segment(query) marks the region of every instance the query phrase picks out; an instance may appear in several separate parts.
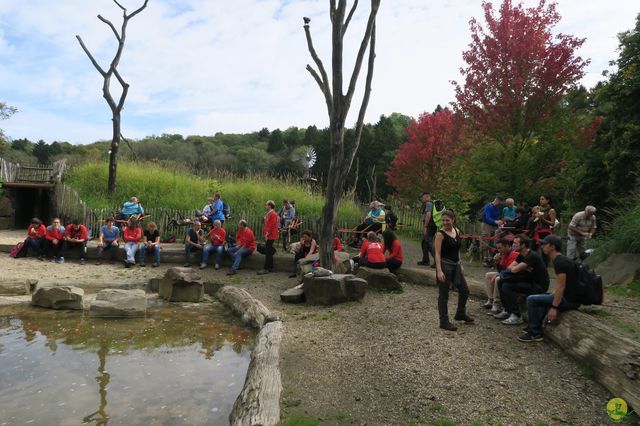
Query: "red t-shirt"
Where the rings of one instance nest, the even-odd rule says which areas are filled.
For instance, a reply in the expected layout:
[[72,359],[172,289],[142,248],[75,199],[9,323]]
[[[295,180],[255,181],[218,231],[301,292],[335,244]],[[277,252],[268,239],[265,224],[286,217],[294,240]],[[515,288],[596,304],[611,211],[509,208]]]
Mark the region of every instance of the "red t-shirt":
[[365,250],[367,262],[372,263],[384,263],[386,259],[384,255],[384,247],[383,243],[379,242],[371,242],[366,246]]
[[265,218],[264,225],[264,232],[266,240],[278,240],[278,214],[274,210],[270,210],[267,214]]
[[46,228],[46,239],[51,241],[55,240],[59,241],[63,239],[65,231],[65,228],[61,226],[60,227],[56,227],[52,225],[50,225],[50,226]]
[[30,224],[27,230],[28,237],[33,239],[38,238],[45,238],[46,234],[46,229],[44,225],[43,224],[37,225]]
[[403,262],[403,256],[402,247],[400,241],[396,239],[397,240],[394,240],[391,247],[388,251],[390,252],[389,258],[394,259],[400,262]]
[[128,227],[124,227],[124,241],[127,242],[132,242],[139,243],[142,238],[142,230],[140,227],[132,228]]
[[69,224],[66,228],[65,236],[71,239],[83,240],[87,240],[88,236],[87,228],[83,225],[79,225],[78,229],[74,231],[73,224]]
[[[236,240],[237,244],[241,247],[248,248],[253,252],[256,248],[256,244],[254,234],[252,230],[248,227],[244,228],[239,227],[236,236]],[[276,216],[277,218],[277,213]]]
[[519,254],[520,253],[516,251],[512,251],[507,255],[501,255],[501,256],[499,260],[498,265],[499,270],[503,270],[508,268],[509,265],[514,262]]
[[224,228],[217,229],[214,226],[209,233],[209,237],[212,244],[212,245],[217,246],[224,245],[224,244],[226,240],[226,232]]
[[360,257],[363,257],[366,253],[367,246],[371,244],[372,243],[368,240],[366,239],[362,242],[359,254]]
[[337,237],[335,237],[333,241],[333,247],[334,251],[341,251],[343,250],[341,242],[339,238]]

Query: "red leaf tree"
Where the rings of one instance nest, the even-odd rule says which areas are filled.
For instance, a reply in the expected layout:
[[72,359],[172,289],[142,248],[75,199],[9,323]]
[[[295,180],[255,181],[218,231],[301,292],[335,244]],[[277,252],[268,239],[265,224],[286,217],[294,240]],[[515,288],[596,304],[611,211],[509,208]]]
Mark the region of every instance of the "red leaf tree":
[[546,122],[568,90],[576,85],[589,61],[576,56],[576,51],[586,40],[563,34],[553,35],[551,31],[561,18],[556,9],[556,3],[547,3],[543,0],[534,8],[524,8],[521,3],[514,6],[511,0],[504,0],[497,13],[490,2],[482,2],[486,24],[484,28],[475,18],[470,21],[472,40],[467,51],[462,54],[467,66],[460,71],[465,81],[461,84],[453,81],[457,101],[453,108],[469,120],[470,125],[484,137],[488,137],[511,149],[516,158],[532,140],[538,128]]
[[392,186],[402,195],[409,195],[413,196],[423,190],[428,189],[434,190],[439,188],[446,167],[454,157],[463,148],[464,127],[449,109],[444,109],[434,113],[423,113],[417,120],[413,119],[405,130],[407,134],[407,141],[400,146],[386,174],[388,184]]

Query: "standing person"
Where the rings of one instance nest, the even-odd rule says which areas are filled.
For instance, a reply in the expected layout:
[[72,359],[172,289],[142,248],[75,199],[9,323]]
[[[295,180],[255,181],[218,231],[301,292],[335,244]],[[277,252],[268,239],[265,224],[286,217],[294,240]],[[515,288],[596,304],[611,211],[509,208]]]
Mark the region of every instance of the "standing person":
[[46,231],[44,243],[44,252],[47,257],[51,257],[51,261],[58,263],[64,263],[64,258],[62,254],[64,242],[65,228],[62,226],[59,218],[54,218],[51,225],[46,228]]
[[206,242],[206,237],[205,232],[202,228],[201,222],[197,220],[193,222],[192,228],[189,228],[185,237],[184,243],[185,255],[185,260],[184,267],[190,267],[191,255],[193,252],[202,251],[205,246]]
[[135,264],[136,254],[139,248],[143,234],[138,221],[133,218],[131,218],[124,229],[123,234],[123,238],[125,243],[125,247],[126,258],[123,265],[128,268]]
[[97,250],[97,260],[96,264],[100,265],[102,261],[102,255],[105,250],[110,250],[111,254],[110,259],[112,261],[117,260],[120,234],[120,229],[113,225],[116,223],[114,218],[108,218],[106,224],[100,228],[99,239]]
[[299,260],[307,257],[317,252],[317,245],[315,240],[312,236],[312,232],[308,230],[304,230],[301,234],[301,238],[300,243],[297,248],[294,254],[294,269],[293,274],[288,277],[290,278],[294,278],[298,275],[296,275],[298,263]]
[[[546,195],[541,195],[539,199],[540,209],[538,213],[537,212],[538,219],[536,228],[534,232],[534,240],[536,244],[536,250],[542,240],[547,236],[553,233],[553,229],[556,223],[557,218],[557,214],[551,203],[551,198]],[[548,256],[541,250],[541,255],[544,262],[548,267],[549,260]]]
[[581,259],[585,251],[585,241],[592,238],[596,230],[597,226],[595,212],[596,214],[596,207],[589,205],[585,207],[584,211],[577,212],[573,217],[569,225],[568,232],[569,240],[567,244],[567,257],[572,260]]
[[226,232],[224,228],[222,228],[222,222],[217,219],[213,221],[213,226],[208,235],[209,241],[210,243],[203,249],[202,258],[200,269],[206,268],[210,254],[215,251],[215,270],[219,270],[225,249],[226,237]]
[[267,213],[264,219],[265,258],[265,262],[262,270],[257,272],[257,275],[263,275],[272,272],[273,268],[274,243],[278,238],[278,223],[279,221],[278,216],[274,209],[276,204],[270,199],[266,204]]
[[403,262],[403,256],[402,247],[400,241],[392,230],[386,229],[382,234],[385,251],[389,251],[389,256],[386,257],[385,262],[387,267],[394,275],[401,266]]
[[496,195],[493,200],[485,205],[483,209],[482,220],[482,228],[480,242],[483,259],[484,259],[483,266],[490,266],[491,264],[490,245],[497,229],[503,222],[501,219],[501,211],[500,206],[504,200],[504,196]]
[[553,262],[556,276],[556,288],[555,293],[551,294],[546,293],[527,296],[528,325],[519,340],[523,342],[534,342],[543,340],[542,331],[542,325],[545,315],[549,323],[555,321],[561,311],[577,309],[580,305],[578,295],[578,278],[577,269],[574,262],[561,254],[562,248],[562,239],[555,235],[548,235],[541,243],[542,249],[549,258]]
[[278,214],[280,222],[280,228],[288,228],[289,224],[296,216],[296,209],[289,200],[283,200],[283,207],[279,210]]
[[433,203],[431,200],[431,194],[426,191],[422,193],[421,200],[423,204],[423,216],[424,222],[422,239],[421,243],[422,255],[422,260],[418,262],[418,265],[435,267],[435,264],[431,265],[429,255],[435,259],[433,240],[437,230],[435,223],[432,217]]
[[226,275],[235,275],[241,264],[242,259],[251,255],[255,251],[256,247],[255,237],[253,231],[248,226],[248,225],[245,219],[239,221],[239,226],[236,235],[236,245],[228,249],[227,253],[234,260],[230,271]]
[[449,321],[448,310],[448,299],[449,289],[454,286],[458,291],[458,304],[456,313],[454,319],[457,321],[463,321],[467,324],[472,324],[475,320],[466,313],[466,303],[469,296],[469,289],[463,273],[463,268],[460,262],[459,253],[461,242],[460,232],[455,226],[455,216],[452,211],[448,210],[442,214],[443,227],[435,234],[435,252],[436,272],[439,292],[438,303],[438,307],[440,322],[440,328],[450,331],[454,331],[458,328]]
[[33,249],[39,260],[44,260],[44,243],[46,236],[46,228],[40,219],[36,217],[33,217],[27,231],[27,239],[25,240],[25,244],[27,247],[27,251],[25,254],[25,257],[29,250]]
[[149,222],[143,234],[139,255],[141,268],[145,266],[145,257],[147,253],[153,254],[154,260],[153,267],[158,267],[160,264],[160,254],[161,250],[160,235],[156,222]]
[[87,228],[76,219],[71,222],[71,224],[67,225],[64,238],[65,242],[64,247],[64,254],[70,250],[75,249],[80,249],[80,265],[85,265],[86,261],[87,249],[88,233]]

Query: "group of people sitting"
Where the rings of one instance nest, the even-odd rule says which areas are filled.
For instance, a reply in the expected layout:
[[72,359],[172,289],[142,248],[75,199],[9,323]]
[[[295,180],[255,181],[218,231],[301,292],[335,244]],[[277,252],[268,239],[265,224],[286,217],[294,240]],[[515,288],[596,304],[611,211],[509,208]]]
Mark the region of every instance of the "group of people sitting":
[[86,258],[88,235],[87,228],[76,220],[73,221],[65,227],[63,227],[59,218],[54,218],[51,225],[45,226],[39,218],[33,217],[27,229],[27,236],[22,246],[24,251],[21,255],[26,256],[29,251],[33,251],[39,260],[49,259],[53,262],[60,263],[64,263],[65,254],[76,249],[80,252],[80,264],[85,264]]

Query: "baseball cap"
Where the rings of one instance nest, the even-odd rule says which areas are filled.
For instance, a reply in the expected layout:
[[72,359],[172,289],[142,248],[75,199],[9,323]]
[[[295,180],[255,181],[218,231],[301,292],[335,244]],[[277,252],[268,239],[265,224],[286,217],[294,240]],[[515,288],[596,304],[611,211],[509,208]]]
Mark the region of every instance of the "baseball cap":
[[540,245],[550,244],[554,246],[558,252],[559,251],[560,251],[562,247],[562,240],[559,236],[555,235],[547,235],[544,239],[540,241]]

